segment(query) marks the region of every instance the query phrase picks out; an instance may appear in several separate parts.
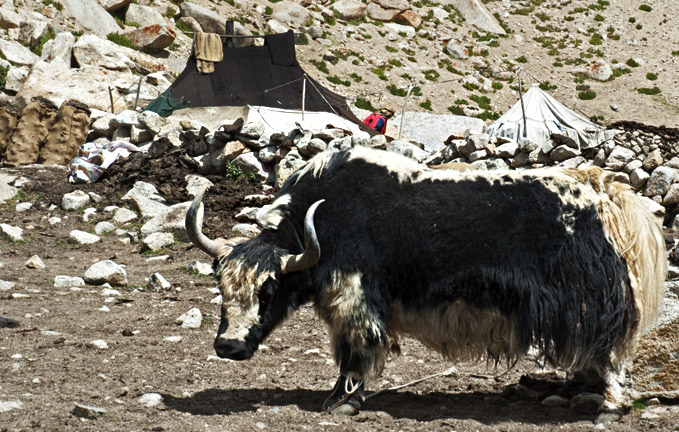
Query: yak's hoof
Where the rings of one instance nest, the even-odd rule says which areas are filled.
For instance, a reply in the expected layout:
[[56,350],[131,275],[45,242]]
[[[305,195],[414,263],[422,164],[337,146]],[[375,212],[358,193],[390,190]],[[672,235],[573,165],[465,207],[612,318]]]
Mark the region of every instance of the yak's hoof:
[[604,424],[616,422],[621,419],[623,414],[620,410],[612,410],[600,412],[595,422],[597,424]]
[[354,416],[358,414],[360,410],[360,404],[356,401],[351,399],[347,402],[333,409],[330,413],[334,415]]

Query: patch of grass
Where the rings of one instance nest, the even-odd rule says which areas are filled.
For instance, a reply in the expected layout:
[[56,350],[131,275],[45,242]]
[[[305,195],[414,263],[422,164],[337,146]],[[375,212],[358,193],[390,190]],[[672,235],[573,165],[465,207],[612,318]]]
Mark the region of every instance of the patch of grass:
[[638,93],[646,95],[656,95],[661,93],[661,90],[656,86],[652,87],[654,88],[637,88]]
[[460,71],[451,65],[446,66],[446,70],[452,73],[457,75],[464,76],[464,73]]
[[515,61],[519,63],[527,63],[528,61],[526,57],[525,56],[521,56],[515,59]]
[[469,105],[469,101],[468,101],[465,99],[457,99],[455,102],[456,105]]
[[387,86],[387,90],[393,95],[396,96],[405,97],[407,93],[407,89],[398,88],[395,84],[391,84]]
[[378,78],[384,81],[387,81],[388,79],[385,74],[385,72],[383,68],[372,68],[371,71],[372,72],[378,76]]
[[420,103],[419,106],[429,111],[432,111],[431,105],[431,101],[428,99],[423,102]]
[[466,115],[461,107],[456,105],[452,105],[454,106],[449,106],[447,109],[453,114],[455,115],[466,116]]
[[107,39],[113,42],[118,45],[129,48],[133,49],[137,48],[131,40],[130,40],[126,37],[117,33],[110,33],[107,35]]
[[325,74],[329,74],[329,71],[326,62],[322,60],[318,60],[312,59],[311,58],[310,63],[314,65],[317,69]]
[[374,112],[378,111],[371,103],[370,101],[359,97],[360,98],[357,98],[354,104],[356,107],[362,109]]
[[510,14],[525,16],[529,15],[534,9],[534,7],[527,7],[525,8],[518,8],[511,11],[510,10]]
[[399,50],[391,46],[386,46],[385,49],[389,52],[393,53],[398,51]]
[[267,5],[265,8],[265,10],[264,14],[269,16],[273,14],[273,8]]
[[548,80],[541,83],[539,84],[539,88],[543,90],[543,91],[547,91],[557,89],[557,85],[552,85]]
[[465,82],[463,85],[464,88],[470,91],[478,90],[479,88],[479,86],[475,84],[469,82]]
[[594,18],[595,21],[600,22],[604,21],[605,19],[602,15],[598,14],[596,14]]
[[12,202],[16,203],[23,202],[31,202],[42,201],[44,198],[44,193],[37,191],[27,191],[23,188],[19,188],[15,196],[11,198],[6,200],[8,202]]
[[360,82],[362,81],[362,77],[356,73],[353,73],[349,76],[356,82]]
[[654,81],[658,78],[656,74],[650,72],[646,74],[646,78],[649,80]]
[[6,85],[6,79],[8,72],[10,68],[9,66],[0,66],[0,90],[4,89]]
[[675,56],[679,56],[679,51],[672,51],[672,55]]
[[644,410],[648,407],[641,401],[634,401],[632,404],[631,409],[633,410],[642,411],[640,410]]
[[173,42],[168,48],[169,51],[173,51],[173,52],[179,49],[180,45],[176,43]]
[[429,80],[430,81],[436,82],[440,76],[440,74],[438,71],[431,69],[427,70],[424,70],[423,72],[425,79]]
[[493,81],[491,85],[493,89],[497,90],[501,90],[504,86],[501,82],[495,81]]
[[497,113],[492,111],[484,111],[478,115],[477,118],[484,120],[492,120],[492,121],[496,120],[501,116]]
[[598,33],[594,33],[590,39],[589,43],[592,45],[601,45],[603,44],[603,40],[601,35]]
[[194,32],[194,29],[183,21],[176,21],[176,26],[180,31],[188,33],[189,38],[190,36],[191,38]]
[[246,181],[251,182],[255,180],[254,174],[250,173],[245,173],[240,167],[233,165],[230,161],[226,161],[226,168],[225,172],[226,176],[231,178],[234,182],[242,179]]
[[387,62],[391,65],[397,67],[402,67],[402,64],[400,60],[396,59],[391,59]]
[[52,5],[54,8],[61,12],[63,9],[63,4],[59,3],[59,2],[51,0],[43,0],[43,5],[48,6]]
[[173,272],[180,272],[196,278],[209,278],[214,276],[212,274],[208,275],[206,275],[194,270],[190,270],[187,266],[181,266],[174,269],[173,268]]
[[635,28],[638,30],[641,30],[643,28],[642,24],[637,24]]
[[585,90],[587,91],[582,91],[578,93],[578,98],[582,100],[591,100],[595,98],[596,98],[596,93],[592,90]]
[[626,65],[632,67],[638,67],[641,65],[632,58],[630,58],[626,61]]
[[169,5],[166,9],[164,16],[168,18],[173,18],[177,13],[176,9],[170,6]]
[[471,95],[470,98],[472,101],[476,102],[480,109],[487,110],[493,109],[492,108],[490,104],[491,100],[487,96]]
[[42,37],[38,43],[32,50],[36,55],[41,56],[43,47],[46,42],[55,38],[56,36],[54,30],[50,30],[49,32],[42,36]]
[[308,45],[309,43],[309,39],[306,33],[295,33],[295,36],[294,41],[295,45]]
[[652,11],[652,7],[651,6],[646,4],[641,4],[638,9],[645,12],[650,12]]
[[348,88],[351,84],[351,82],[347,80],[343,80],[339,77],[336,75],[332,75],[334,76],[330,76],[326,77],[328,81],[334,84],[347,86]]

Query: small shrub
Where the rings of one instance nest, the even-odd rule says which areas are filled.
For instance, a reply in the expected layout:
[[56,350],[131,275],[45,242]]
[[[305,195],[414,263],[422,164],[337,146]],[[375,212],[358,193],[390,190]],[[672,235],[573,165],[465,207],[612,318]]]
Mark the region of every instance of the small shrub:
[[394,84],[390,84],[387,88],[390,93],[395,96],[405,97],[407,94],[407,90],[405,89],[399,88],[395,85]]
[[43,0],[43,5],[48,6],[52,5],[54,8],[61,12],[63,9],[63,4],[59,3],[59,2],[51,0]]
[[371,71],[372,72],[378,76],[378,78],[384,81],[386,81],[389,79],[385,76],[384,72],[385,73],[383,68],[372,68]]
[[165,17],[169,18],[173,18],[176,14],[176,9],[170,6],[169,5],[166,9],[165,13]]
[[638,62],[637,62],[632,58],[631,58],[626,61],[626,65],[630,66],[631,67],[638,67],[640,66]]
[[265,8],[265,10],[264,14],[269,16],[273,14],[273,8],[267,5]]
[[227,177],[229,177],[234,181],[238,181],[243,180],[251,182],[255,180],[254,174],[250,173],[245,173],[240,167],[233,165],[230,161],[226,161],[226,169],[225,173]]
[[501,90],[503,88],[503,84],[501,82],[493,81],[492,84],[492,88],[496,90]]
[[454,106],[449,106],[447,109],[453,114],[455,115],[466,116],[466,115],[461,107],[456,105],[452,105]]
[[180,45],[176,43],[171,43],[171,44],[168,48],[169,51],[173,51],[173,52],[179,49]]
[[578,93],[578,98],[582,100],[591,100],[595,98],[596,98],[596,93],[592,90],[588,90],[586,91],[582,91]]
[[647,73],[646,76],[647,79],[653,81],[657,80],[657,75],[653,73]]
[[491,121],[497,120],[500,116],[498,113],[491,111],[486,110],[479,114],[477,117],[482,120],[493,120]]
[[326,74],[329,74],[329,70],[328,70],[326,62],[322,60],[317,60],[313,59],[309,61],[320,71]]
[[432,111],[431,105],[431,101],[428,99],[423,102],[420,103],[419,106],[429,111]]
[[591,38],[589,42],[592,45],[601,45],[603,44],[603,40],[601,35],[597,33],[594,33]]
[[643,28],[642,24],[637,24],[635,28],[638,30],[641,30]]
[[7,74],[10,68],[9,66],[0,66],[0,90],[4,89],[6,84],[6,80]]
[[639,6],[639,10],[646,12],[650,12],[652,11],[652,7],[651,6],[646,4],[643,4]]
[[637,90],[640,94],[649,95],[656,95],[662,92],[661,91],[657,86],[652,87],[654,88],[638,88]]
[[519,63],[527,63],[528,61],[526,57],[525,56],[521,56],[515,59],[515,61]]
[[672,55],[675,56],[679,56],[679,51],[672,51]]
[[472,101],[476,102],[479,107],[480,108],[484,110],[488,110],[492,109],[491,104],[490,106],[491,99],[485,96],[471,95],[470,98]]
[[43,36],[38,43],[32,50],[36,55],[41,56],[43,47],[46,42],[56,37],[55,32],[51,30]]
[[435,70],[431,69],[429,70],[424,70],[423,72],[425,79],[436,82],[440,76],[439,72]]
[[353,73],[350,75],[352,79],[354,79],[355,82],[360,82],[362,81],[362,77],[356,73]]
[[391,46],[386,46],[385,48],[388,52],[392,52],[393,53],[398,51],[399,50]]
[[107,39],[121,46],[133,49],[136,49],[136,46],[126,37],[117,33],[110,33],[107,35]]
[[596,14],[594,18],[595,21],[600,22],[604,21],[605,19],[602,15],[598,14]]
[[629,23],[634,23],[636,22],[636,18],[634,17],[630,17],[628,20]]
[[554,90],[558,88],[558,86],[557,85],[553,85],[547,80],[539,84],[540,89],[541,89],[544,91]]
[[470,91],[478,90],[479,88],[479,86],[475,84],[469,82],[465,82],[463,85],[464,88]]
[[468,101],[465,99],[457,99],[455,102],[456,105],[469,105],[469,101]]
[[340,84],[349,87],[351,84],[351,82],[347,80],[343,80],[337,76],[335,75],[331,76],[328,76],[327,79],[329,81],[332,83],[336,84]]
[[374,112],[378,111],[371,103],[370,101],[359,97],[360,98],[357,98],[354,104],[356,107],[362,109]]
[[309,43],[309,39],[306,33],[295,33],[295,36],[294,41],[295,45],[308,45]]
[[402,67],[402,64],[400,60],[396,59],[391,59],[387,62],[391,65],[397,67]]
[[187,33],[189,37],[193,37],[192,36],[194,32],[194,29],[183,21],[177,21],[176,23],[176,27],[181,31]]

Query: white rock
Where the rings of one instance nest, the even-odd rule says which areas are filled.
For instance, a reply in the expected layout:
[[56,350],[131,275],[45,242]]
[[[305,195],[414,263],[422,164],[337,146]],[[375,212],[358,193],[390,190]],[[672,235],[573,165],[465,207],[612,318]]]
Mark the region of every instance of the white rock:
[[190,174],[185,177],[187,184],[186,189],[189,195],[194,196],[201,190],[213,186],[213,183],[206,178],[195,174]]
[[14,282],[2,280],[0,280],[0,291],[8,291],[12,289],[16,286],[16,283]]
[[110,308],[104,305],[105,306],[100,307],[98,310],[102,312],[110,312]]
[[23,407],[23,402],[19,401],[0,401],[0,412],[7,412],[16,409],[22,409]]
[[195,260],[189,263],[188,268],[191,272],[196,272],[202,275],[210,275],[214,273],[212,266],[209,264],[201,262],[197,260]]
[[62,222],[62,219],[56,216],[55,216],[48,218],[48,223],[53,226]]
[[15,208],[14,206],[14,211],[18,212],[16,213],[21,213],[27,211],[32,207],[33,207],[33,203],[18,203]]
[[591,78],[601,81],[607,81],[612,76],[613,72],[609,64],[605,60],[601,59],[597,59],[593,64],[593,65],[588,68],[587,73]]
[[113,218],[113,221],[120,224],[125,224],[138,218],[137,213],[133,211],[126,208],[116,208]]
[[112,223],[105,221],[103,221],[96,224],[94,229],[97,234],[103,234],[112,232],[117,228]]
[[110,260],[103,260],[105,261],[100,261],[91,266],[84,274],[84,279],[88,284],[97,285],[108,283],[114,286],[122,286],[127,285],[127,275],[125,270],[121,266]]
[[143,406],[151,408],[159,405],[164,401],[161,395],[157,393],[147,393],[138,398],[138,403]]
[[106,37],[108,33],[116,33],[121,30],[113,17],[95,0],[58,0],[64,7],[63,11],[64,15],[71,17],[76,22],[85,29],[102,37]]
[[0,57],[5,59],[15,66],[31,66],[39,61],[39,57],[36,55],[29,49],[18,43],[4,39],[0,39]]
[[163,339],[169,342],[179,342],[182,340],[182,336],[168,336]]
[[84,222],[89,222],[92,217],[97,214],[97,209],[92,207],[84,210],[82,214],[82,218]]
[[69,32],[62,32],[56,35],[55,39],[48,41],[43,47],[41,58],[44,61],[64,68],[69,69],[71,65],[71,59],[73,46],[75,43],[75,36]]
[[32,269],[45,269],[46,267],[44,263],[38,255],[33,255],[27,262],[26,260],[25,266]]
[[89,345],[92,347],[103,350],[108,349],[109,347],[106,341],[100,339],[96,339],[89,342]]
[[261,233],[261,229],[257,225],[251,224],[237,224],[232,228],[232,232],[236,235],[253,238]]
[[78,230],[72,230],[69,235],[69,240],[82,245],[88,244],[92,244],[96,243],[100,241],[100,237],[96,235],[82,231]]
[[6,237],[12,241],[17,242],[24,241],[23,236],[22,238],[23,228],[17,227],[3,223],[0,226],[0,232]]
[[156,232],[151,234],[150,234],[143,239],[141,249],[143,251],[149,250],[153,251],[157,251],[168,247],[173,245],[175,241],[173,234],[164,232]]
[[281,23],[289,25],[295,28],[306,26],[311,18],[311,13],[300,4],[285,0],[273,5],[273,10],[272,17]]
[[204,32],[222,34],[225,32],[225,21],[219,14],[209,9],[187,1],[183,1],[179,5],[182,17],[193,17],[200,25]]
[[672,183],[674,183],[678,176],[675,169],[663,166],[659,166],[652,172],[650,177],[645,186],[643,193],[644,196],[650,197],[658,195],[665,195],[669,189]]
[[201,311],[197,308],[193,308],[188,311],[180,316],[175,322],[180,325],[184,328],[199,328],[202,322],[202,315]]
[[110,288],[105,288],[101,291],[101,295],[105,297],[116,297],[121,295],[120,291]]
[[85,282],[82,278],[70,276],[62,275],[55,276],[54,285],[55,288],[64,288],[77,287],[81,287],[85,286]]
[[153,291],[167,290],[171,288],[171,284],[159,273],[153,273],[149,278],[149,280],[147,284],[147,288]]
[[77,190],[73,192],[68,193],[63,196],[61,205],[62,209],[67,210],[76,210],[88,204],[91,199],[89,195],[82,191]]
[[192,202],[186,202],[169,206],[166,211],[152,218],[142,226],[141,233],[145,236],[155,232],[168,232],[174,234],[175,238],[180,241],[188,241],[188,237],[186,233],[185,226],[186,213]]
[[165,24],[165,20],[159,11],[154,7],[144,6],[136,4],[133,1],[129,6],[125,16],[125,22],[132,22],[140,25],[140,27],[145,27],[157,24]]

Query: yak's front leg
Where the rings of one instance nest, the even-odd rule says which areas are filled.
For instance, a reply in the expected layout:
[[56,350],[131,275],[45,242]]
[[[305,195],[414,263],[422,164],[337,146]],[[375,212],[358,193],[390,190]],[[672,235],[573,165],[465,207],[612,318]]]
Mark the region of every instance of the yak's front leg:
[[386,306],[369,293],[377,293],[356,274],[337,276],[334,278],[335,282],[322,298],[319,303],[321,315],[329,326],[336,361],[340,368],[340,375],[331,394],[323,405],[324,411],[336,414],[353,415],[358,413],[364,400],[365,380],[375,377],[382,371],[388,351],[387,333],[385,323]]

